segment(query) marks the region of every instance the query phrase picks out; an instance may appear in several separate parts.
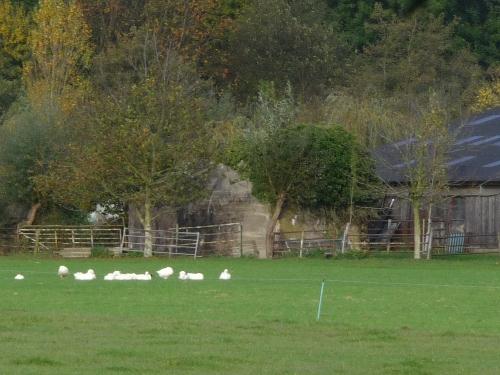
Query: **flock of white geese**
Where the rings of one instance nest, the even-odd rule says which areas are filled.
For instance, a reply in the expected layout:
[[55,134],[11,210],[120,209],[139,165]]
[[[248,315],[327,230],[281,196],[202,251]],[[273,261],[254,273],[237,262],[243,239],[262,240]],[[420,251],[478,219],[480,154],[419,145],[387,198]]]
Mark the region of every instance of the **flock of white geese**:
[[[148,272],[142,274],[130,273],[123,273],[117,270],[103,276],[105,281],[125,281],[129,280],[144,281],[148,281],[152,279],[152,275]],[[77,272],[73,273],[74,280],[85,281],[89,281],[97,279],[94,269],[90,269],[85,272]],[[191,273],[183,271],[179,271],[178,278],[181,280],[193,280],[197,281],[204,280],[204,276],[203,273]],[[158,278],[167,279],[174,275],[174,271],[172,267],[166,267],[156,271]],[[59,267],[57,275],[61,278],[65,278],[71,274],[69,268],[63,265]],[[231,275],[227,269],[225,269],[219,276],[219,280],[231,280]],[[24,276],[21,274],[17,274],[14,280],[24,280]]]

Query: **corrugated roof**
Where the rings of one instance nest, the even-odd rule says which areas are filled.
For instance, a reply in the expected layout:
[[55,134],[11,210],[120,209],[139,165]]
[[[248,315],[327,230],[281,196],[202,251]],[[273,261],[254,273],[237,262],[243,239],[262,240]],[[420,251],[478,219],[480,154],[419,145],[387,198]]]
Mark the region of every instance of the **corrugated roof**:
[[[485,183],[500,184],[500,107],[472,117],[464,121],[458,122],[450,125],[450,129],[455,132],[456,140],[447,156],[447,169],[448,179],[451,184],[466,183]],[[407,180],[405,171],[414,163],[414,157],[405,153],[405,146],[413,144],[415,138],[411,137],[392,144],[382,146],[373,153],[377,162],[377,172],[384,181],[391,183],[403,183]],[[427,144],[431,147],[432,141],[428,139]]]

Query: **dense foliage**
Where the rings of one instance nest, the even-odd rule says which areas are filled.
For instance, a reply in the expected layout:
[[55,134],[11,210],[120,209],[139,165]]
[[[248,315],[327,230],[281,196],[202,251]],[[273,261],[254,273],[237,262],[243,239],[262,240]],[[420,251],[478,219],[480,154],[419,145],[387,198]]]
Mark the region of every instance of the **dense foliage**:
[[[498,105],[499,19],[500,7],[495,0],[465,1],[359,0],[199,0],[195,1],[69,0],[0,0],[0,208],[9,204],[49,206],[88,210],[98,202],[141,206],[143,221],[148,209],[163,204],[179,205],[203,196],[203,185],[213,162],[227,159],[227,149],[236,150],[247,135],[259,140],[265,127],[275,126],[268,149],[265,143],[256,144],[253,153],[276,161],[274,178],[308,159],[300,179],[316,181],[314,189],[293,185],[302,194],[289,193],[290,201],[309,207],[330,206],[334,196],[337,207],[345,207],[352,173],[346,173],[345,167],[360,148],[378,146],[405,124],[424,126],[420,114],[425,113],[431,93],[453,117],[471,108],[478,111]],[[279,194],[255,184],[256,193],[273,202]],[[273,100],[267,100],[262,87],[272,87]],[[262,176],[250,176],[257,182]],[[296,126],[313,123],[317,126]]]

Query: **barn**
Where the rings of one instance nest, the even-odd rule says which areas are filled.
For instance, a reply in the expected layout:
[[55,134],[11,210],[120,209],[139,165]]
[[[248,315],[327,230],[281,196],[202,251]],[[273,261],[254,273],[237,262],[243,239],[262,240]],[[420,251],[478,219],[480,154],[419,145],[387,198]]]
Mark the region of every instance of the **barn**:
[[[434,206],[427,229],[432,229],[434,240],[433,252],[467,252],[494,251],[500,249],[500,161],[500,107],[451,124],[449,129],[453,134],[444,163],[446,167],[447,188]],[[399,187],[399,193],[393,193],[398,189],[390,189],[385,199],[384,208],[379,218],[379,223],[369,228],[369,233],[376,235],[384,235],[393,241],[406,242],[411,241],[413,228],[411,207],[405,191],[408,181],[405,177],[405,170],[412,167],[414,160],[401,158],[401,149],[417,141],[413,136],[384,146],[375,152],[378,176],[391,187]],[[422,210],[421,217],[427,219],[428,213]],[[430,146],[433,140],[428,140]]]

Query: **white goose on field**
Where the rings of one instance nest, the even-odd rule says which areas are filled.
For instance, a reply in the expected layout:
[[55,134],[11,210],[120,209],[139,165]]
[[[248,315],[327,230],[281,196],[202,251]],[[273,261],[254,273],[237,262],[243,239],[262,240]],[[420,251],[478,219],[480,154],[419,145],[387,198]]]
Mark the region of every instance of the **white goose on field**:
[[109,273],[104,276],[104,280],[106,281],[110,281],[117,280],[117,277],[122,274],[121,273],[120,271],[114,271],[111,273]]
[[204,275],[201,273],[187,273],[187,279],[190,280],[195,280],[197,281],[204,280]]
[[179,277],[177,277],[181,280],[188,280],[188,274],[184,271],[180,271],[179,273]]
[[143,273],[145,274],[135,274],[135,276],[134,280],[143,281],[150,281],[152,278],[150,273],[148,272]]
[[220,274],[219,279],[222,280],[229,280],[231,279],[231,275],[228,271],[227,269],[223,269],[225,270]]
[[160,278],[167,279],[174,274],[174,271],[172,267],[166,267],[156,271],[156,272]]
[[96,275],[93,269],[89,269],[86,273],[78,272],[77,271],[74,275],[75,280],[84,281],[96,280]]
[[18,274],[13,278],[16,280],[24,280],[24,276],[22,274]]
[[69,275],[69,270],[66,266],[62,265],[60,265],[58,271],[58,276],[61,278],[63,278]]

